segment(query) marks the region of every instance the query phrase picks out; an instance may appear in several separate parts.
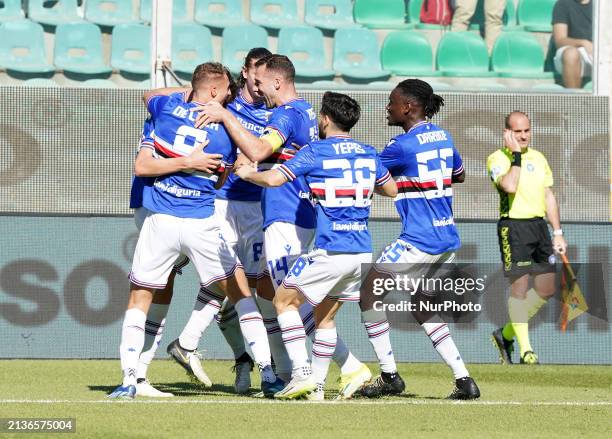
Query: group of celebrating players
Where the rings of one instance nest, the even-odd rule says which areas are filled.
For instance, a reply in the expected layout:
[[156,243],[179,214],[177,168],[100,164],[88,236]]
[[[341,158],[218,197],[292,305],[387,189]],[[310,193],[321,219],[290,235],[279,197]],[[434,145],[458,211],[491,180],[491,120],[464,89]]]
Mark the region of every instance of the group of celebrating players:
[[[360,104],[345,94],[325,92],[318,117],[310,104],[298,96],[294,83],[295,70],[289,58],[256,47],[247,54],[237,85],[224,65],[208,62],[196,67],[190,88],[156,89],[143,94],[148,113],[136,160],[131,202],[140,231],[130,274],[131,291],[122,329],[120,353],[123,382],[108,396],[112,398],[168,397],[173,395],[154,388],[147,379],[147,369],[160,342],[176,275],[190,261],[200,277],[200,288],[191,317],[179,337],[168,345],[167,352],[196,379],[206,386],[213,385],[201,366],[197,347],[205,330],[215,318],[235,357],[236,393],[247,393],[251,387],[250,372],[255,364],[261,374],[261,396],[273,398],[323,400],[326,376],[332,358],[341,370],[338,399],[347,399],[358,393],[369,398],[402,393],[405,387],[394,360],[385,313],[374,309],[370,282],[392,265],[451,263],[460,244],[452,213],[452,183],[464,181],[463,162],[448,133],[427,121],[440,110],[444,100],[425,82],[414,78],[400,82],[390,95],[387,110],[388,124],[403,127],[404,133],[393,138],[381,153],[349,136],[360,115]],[[451,337],[446,323],[433,313],[412,312],[456,378],[450,399],[473,399],[481,396]],[[372,261],[372,242],[367,225],[373,193],[394,198],[403,225],[400,237],[386,248],[362,283],[362,268]],[[366,332],[380,362],[381,374],[374,380],[368,367],[357,359],[338,336],[334,318],[343,302],[359,302]],[[313,339],[311,357],[306,350],[306,336]],[[418,300],[429,300],[427,291],[416,292]]]

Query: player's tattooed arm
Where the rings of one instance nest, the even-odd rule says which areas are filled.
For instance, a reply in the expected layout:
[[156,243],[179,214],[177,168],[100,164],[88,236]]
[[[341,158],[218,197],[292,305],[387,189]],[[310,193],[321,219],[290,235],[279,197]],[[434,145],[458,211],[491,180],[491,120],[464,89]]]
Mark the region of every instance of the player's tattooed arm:
[[245,155],[252,161],[260,161],[268,157],[272,152],[272,146],[264,139],[256,137],[245,128],[240,123],[232,113],[217,102],[210,102],[205,105],[196,107],[190,110],[198,113],[195,124],[196,128],[200,128],[211,123],[223,123],[232,140]]
[[204,148],[208,143],[208,139],[197,147],[194,150],[189,156],[161,159],[155,158],[154,151],[150,148],[141,148],[136,158],[134,166],[134,174],[139,177],[154,177],[179,172],[187,172],[195,170],[206,172],[212,172],[219,167],[223,156],[220,154],[210,154],[202,152]]
[[284,174],[275,169],[269,170],[262,172],[257,172],[257,161],[249,164],[245,164],[235,169],[235,174],[237,175],[242,179],[263,187],[277,187],[282,185],[288,181]]

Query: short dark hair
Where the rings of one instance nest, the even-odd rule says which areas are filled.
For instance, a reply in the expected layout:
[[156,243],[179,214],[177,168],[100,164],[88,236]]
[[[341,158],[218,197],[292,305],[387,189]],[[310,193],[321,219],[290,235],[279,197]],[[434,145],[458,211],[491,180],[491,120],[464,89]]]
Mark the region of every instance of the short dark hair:
[[293,64],[287,56],[275,54],[273,54],[266,57],[262,58],[257,61],[255,65],[258,67],[263,65],[268,69],[273,71],[282,73],[287,80],[293,81],[295,77],[295,69]]
[[320,113],[329,117],[337,127],[346,132],[350,131],[359,120],[360,116],[360,105],[356,100],[347,95],[330,91],[326,91],[323,96]]
[[[202,82],[206,82],[224,76],[228,76],[228,72],[226,68],[220,63],[214,62],[207,62],[197,66],[194,71],[192,77],[191,84],[193,89],[196,89],[198,85]],[[230,85],[233,81],[233,79],[230,79]],[[230,74],[228,79],[232,78]]]
[[[255,47],[250,50],[245,57],[244,61],[243,68],[247,68],[251,67],[254,61],[264,58],[273,54],[267,48],[261,47]],[[237,78],[237,83],[238,87],[243,87],[245,83],[245,79],[240,71]]]
[[510,122],[511,117],[516,114],[519,114],[525,116],[529,121],[529,117],[526,113],[519,110],[515,110],[505,116],[504,123],[506,129],[511,129]]
[[433,88],[427,82],[417,79],[406,79],[398,84],[396,88],[400,91],[403,96],[407,98],[411,98],[417,101],[422,107],[426,118],[431,118],[440,111],[441,108],[444,104],[444,99],[440,96],[434,93]]

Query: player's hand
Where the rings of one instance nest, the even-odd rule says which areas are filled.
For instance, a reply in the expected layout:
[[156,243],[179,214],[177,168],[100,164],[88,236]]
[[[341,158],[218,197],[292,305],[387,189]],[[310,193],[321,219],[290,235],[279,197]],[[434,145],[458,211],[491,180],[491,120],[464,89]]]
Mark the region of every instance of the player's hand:
[[563,236],[558,235],[553,237],[553,247],[554,251],[560,254],[565,254],[567,248],[567,244]]
[[190,110],[193,112],[198,112],[195,123],[195,128],[200,128],[208,125],[211,123],[218,123],[222,122],[228,110],[227,110],[219,103],[215,101],[212,101],[204,105],[196,107]]
[[239,165],[234,171],[235,174],[242,179],[247,180],[250,175],[257,173],[258,166],[258,162],[247,162],[249,163],[244,163]]
[[238,154],[237,158],[234,164],[234,169],[236,169],[242,166],[249,165],[250,165],[254,162],[251,162],[245,154]]
[[509,129],[505,129],[504,132],[503,139],[504,137],[504,145],[512,152],[521,152],[521,147],[519,143],[515,137],[513,132]]
[[204,152],[204,148],[208,145],[209,141],[208,139],[196,146],[190,155],[186,157],[189,169],[206,172],[214,172],[221,164],[221,159],[224,157],[220,154],[209,154]]

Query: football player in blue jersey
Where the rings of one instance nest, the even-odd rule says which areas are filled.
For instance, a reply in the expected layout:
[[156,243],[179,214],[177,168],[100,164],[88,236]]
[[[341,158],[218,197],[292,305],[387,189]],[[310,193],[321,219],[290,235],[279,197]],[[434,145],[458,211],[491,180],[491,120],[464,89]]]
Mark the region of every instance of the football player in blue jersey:
[[[349,96],[327,91],[323,97],[319,118],[319,129],[323,140],[311,142],[299,150],[294,157],[272,170],[258,173],[256,166],[244,165],[236,171],[242,178],[265,187],[280,187],[303,176],[316,204],[317,224],[314,249],[296,260],[276,292],[274,300],[283,339],[293,365],[293,378],[283,390],[274,395],[277,399],[294,399],[309,394],[309,399],[323,400],[325,381],[331,358],[336,348],[337,336],[334,317],[343,301],[358,302],[361,279],[361,266],[371,262],[372,243],[368,228],[371,199],[375,191],[391,198],[397,194],[397,188],[388,171],[381,163],[374,148],[356,141],[348,133],[360,118],[360,105]],[[312,351],[312,367],[307,353],[305,341],[306,334],[298,310],[305,300],[315,307],[316,328]],[[349,398],[365,383],[365,379],[340,392],[340,398]]]
[[[213,121],[223,122],[233,140],[244,152],[237,161],[258,161],[261,170],[276,168],[289,159],[303,146],[318,139],[317,117],[310,104],[298,96],[294,85],[295,71],[294,66],[286,56],[274,55],[256,61],[254,79],[255,85],[254,90],[273,111],[261,136],[257,137],[243,127],[239,120],[221,106],[213,103],[195,110],[200,112],[196,126]],[[311,249],[316,223],[316,215],[310,199],[309,189],[303,177],[299,177],[288,184],[278,188],[264,188],[262,195],[263,225],[264,233],[265,276],[258,280],[258,304],[266,322],[277,373],[284,379],[290,379],[292,365],[285,349],[272,300],[275,292],[297,258]],[[342,341],[338,339],[333,359],[341,368],[340,391],[357,387],[372,376],[365,365],[353,356]],[[314,322],[312,305],[306,303],[299,309],[307,336],[314,336]]]
[[215,318],[225,294],[234,302],[242,331],[251,348],[262,377],[262,389],[267,396],[281,389],[283,384],[272,371],[268,341],[261,315],[250,292],[243,268],[233,251],[226,244],[213,215],[216,184],[221,181],[220,173],[226,175],[235,158],[235,151],[222,125],[212,124],[203,129],[195,129],[192,108],[213,100],[223,104],[231,93],[228,71],[219,63],[203,63],[194,70],[189,102],[185,102],[184,94],[156,95],[154,91],[145,93],[144,98],[155,128],[154,142],[155,150],[160,157],[157,161],[188,156],[196,150],[205,146],[209,152],[221,154],[224,167],[216,172],[200,171],[188,168],[155,178],[150,190],[144,193],[143,204],[149,211],[141,230],[135,252],[130,276],[131,292],[123,324],[120,352],[123,383],[108,396],[112,398],[134,398],[136,391],[136,370],[144,342],[144,329],[147,315],[155,291],[165,288],[177,256],[187,255],[200,275],[201,287],[198,300],[209,316],[207,325]]
[[[244,267],[251,289],[256,287],[257,278],[261,276],[260,259],[263,255],[263,243],[261,203],[261,188],[240,179],[235,174],[230,174],[225,184],[217,192],[215,203],[215,215],[226,242],[237,255]],[[269,50],[262,48],[253,48],[247,54],[238,81],[239,88],[235,99],[228,103],[226,107],[240,122],[245,129],[257,136],[262,134],[270,113],[260,96],[254,92],[254,80],[255,64],[258,60],[271,54]],[[237,314],[232,304],[226,298],[217,317],[220,329],[234,353],[235,363],[234,369],[236,375],[234,385],[236,392],[240,394],[248,392],[251,384],[250,373],[254,363],[246,351],[243,336],[240,330]],[[178,339],[169,346],[169,350],[176,351],[188,345],[192,350],[198,346],[202,327],[201,320],[207,318],[200,309],[195,309]],[[270,324],[268,318],[264,313],[264,324],[269,332]],[[278,358],[274,344],[271,344],[273,358]]]
[[[130,193],[130,208],[134,210],[134,219],[139,232],[148,213],[147,209],[142,205],[145,192],[149,190],[157,176],[179,171],[183,169],[193,169],[208,172],[212,172],[220,166],[222,155],[218,154],[208,154],[203,152],[204,143],[188,156],[156,161],[157,157],[152,136],[154,128],[152,120],[148,118],[144,123],[143,129],[137,152],[135,167],[135,172]],[[147,317],[145,325],[145,340],[143,350],[140,356],[137,371],[136,393],[140,396],[155,397],[172,397],[172,393],[160,391],[151,385],[147,378],[148,368],[156,352],[164,330],[166,316],[173,293],[174,276],[188,263],[188,259],[181,255],[177,260],[164,289],[155,293]],[[211,385],[210,380],[199,365],[196,352],[187,354],[196,376],[206,384]],[[180,88],[161,89],[156,92],[169,94],[184,91]]]
[[[451,263],[455,257],[455,252],[460,246],[460,239],[454,222],[452,206],[452,183],[464,182],[465,173],[461,158],[449,133],[428,121],[441,109],[443,98],[435,94],[429,83],[416,79],[408,79],[399,83],[390,95],[387,110],[388,125],[402,127],[404,133],[394,137],[380,154],[380,159],[390,172],[399,187],[395,205],[402,221],[402,231],[400,237],[385,249],[362,287],[361,301],[362,319],[381,366],[381,375],[372,383],[364,387],[361,392],[365,396],[372,397],[401,393],[405,385],[397,370],[389,337],[389,325],[384,311],[375,309],[374,303],[381,300],[381,296],[374,296],[371,283],[376,271],[378,276],[409,272],[409,277],[436,277],[436,264]],[[430,339],[435,349],[453,372],[456,385],[449,399],[474,399],[480,396],[479,388],[469,374],[445,323],[435,313],[424,310],[418,305],[412,314]],[[421,289],[413,295],[413,303],[417,304],[435,300],[437,291],[428,292]]]

